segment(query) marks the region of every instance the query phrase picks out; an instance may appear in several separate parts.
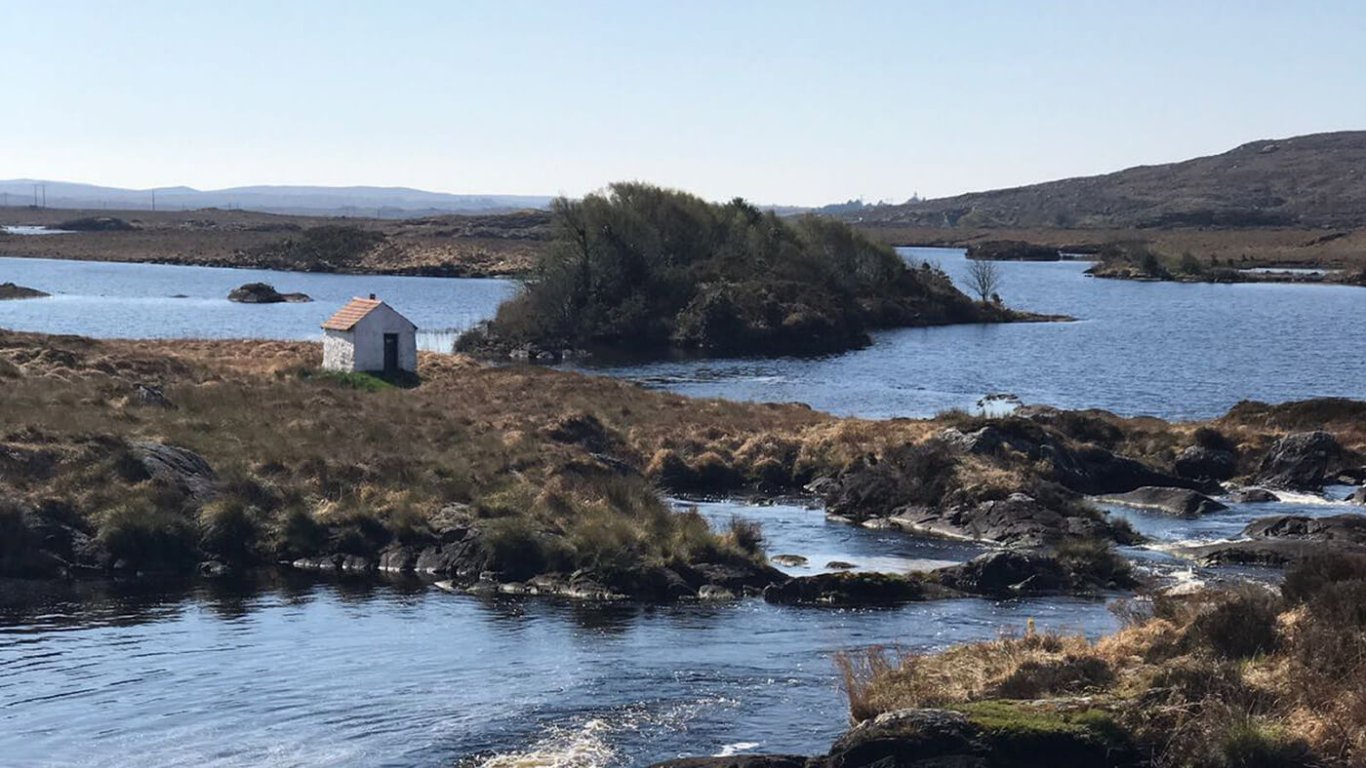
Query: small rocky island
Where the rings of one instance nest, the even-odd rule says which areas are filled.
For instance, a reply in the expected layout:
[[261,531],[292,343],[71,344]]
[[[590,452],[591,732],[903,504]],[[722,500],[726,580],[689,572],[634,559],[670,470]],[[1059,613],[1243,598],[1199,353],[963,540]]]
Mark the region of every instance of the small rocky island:
[[18,285],[12,282],[0,283],[0,300],[15,300],[48,297],[48,293],[28,287]]
[[573,353],[607,351],[655,359],[677,353],[720,357],[828,354],[868,345],[870,331],[885,328],[1066,319],[1014,311],[995,302],[975,301],[957,289],[947,275],[931,265],[911,266],[890,247],[871,240],[842,222],[811,216],[788,220],[738,199],[719,206],[685,193],[638,183],[619,183],[579,201],[558,200],[553,209],[553,235],[526,290],[502,305],[494,319],[460,338],[457,349],[484,357],[556,360]]
[[276,290],[274,286],[266,283],[257,282],[242,285],[229,293],[228,300],[239,303],[257,304],[280,303],[302,303],[311,302],[313,298],[303,293],[282,293]]

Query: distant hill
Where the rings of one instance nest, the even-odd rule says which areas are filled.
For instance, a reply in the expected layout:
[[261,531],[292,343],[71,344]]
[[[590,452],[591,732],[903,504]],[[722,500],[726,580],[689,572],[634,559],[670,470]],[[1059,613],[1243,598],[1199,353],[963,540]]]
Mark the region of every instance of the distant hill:
[[1100,176],[1073,178],[1020,187],[903,204],[869,207],[844,213],[844,217],[867,226],[945,227],[998,227],[1135,228],[1187,226],[1221,227],[1300,226],[1366,227],[1366,131],[1349,131],[1252,142],[1222,154],[1163,165],[1142,166]]
[[457,213],[491,213],[547,207],[552,197],[544,196],[446,194],[401,187],[248,186],[216,190],[199,190],[182,186],[137,190],[76,183],[26,179],[0,181],[0,204],[11,206],[33,205],[37,186],[40,203],[45,192],[47,208],[145,210],[187,210],[207,208],[239,209],[280,214],[401,218]]

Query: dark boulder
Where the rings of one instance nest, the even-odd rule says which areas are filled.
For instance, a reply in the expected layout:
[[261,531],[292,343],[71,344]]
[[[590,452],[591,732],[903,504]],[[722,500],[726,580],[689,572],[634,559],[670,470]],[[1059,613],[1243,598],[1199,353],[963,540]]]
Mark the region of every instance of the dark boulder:
[[1188,489],[1147,486],[1125,493],[1097,497],[1100,501],[1143,509],[1154,510],[1175,516],[1194,517],[1225,510],[1227,506],[1201,493]]
[[172,410],[176,407],[164,394],[160,387],[150,385],[136,384],[134,391],[134,399],[138,404]]
[[1349,466],[1341,468],[1338,472],[1335,479],[1338,483],[1346,485],[1366,485],[1366,466]]
[[1298,515],[1286,515],[1257,519],[1243,529],[1243,535],[1257,539],[1285,539],[1346,544],[1366,547],[1366,515],[1356,514],[1341,514],[1325,517],[1313,517]]
[[12,282],[0,283],[0,300],[13,300],[39,298],[46,297],[51,295],[42,291],[18,285]]
[[[1121,456],[1097,445],[1085,443],[1071,444],[1061,436],[1039,424],[1034,418],[1006,418],[970,433],[950,429],[941,434],[941,439],[966,452],[986,456],[1022,455],[1032,462],[1045,464],[1047,478],[1075,492],[1090,495],[1127,492],[1145,486],[1189,487],[1198,490],[1212,488],[1208,482],[1170,475],[1131,458]],[[1077,417],[1075,413],[1041,410],[1041,418]]]
[[231,291],[228,295],[228,300],[239,303],[259,304],[272,303],[303,303],[312,301],[311,297],[302,293],[280,293],[270,284],[257,282],[245,284]]
[[134,455],[151,479],[179,491],[199,503],[210,501],[218,494],[218,475],[203,457],[187,449],[155,442],[138,442],[131,445]]
[[1174,469],[1177,475],[1183,478],[1199,480],[1204,479],[1219,481],[1225,481],[1233,477],[1237,472],[1237,458],[1234,452],[1196,445],[1188,447],[1180,453],[1174,463]]
[[888,520],[893,526],[909,533],[948,538],[962,538],[1020,547],[1035,547],[1051,545],[1070,538],[1104,539],[1127,542],[1129,538],[1128,532],[1113,525],[1102,515],[1083,506],[1058,508],[1046,505],[1025,494],[1015,493],[1004,499],[986,501],[973,505],[942,509],[926,507],[907,507],[897,510]]
[[1345,500],[1350,503],[1366,505],[1366,486],[1362,486],[1354,490]]
[[1258,503],[1272,503],[1280,501],[1280,497],[1270,491],[1260,488],[1244,488],[1232,493],[1231,500],[1237,503],[1245,504]]
[[460,581],[471,581],[490,568],[492,558],[477,529],[458,524],[433,531],[440,541],[425,545],[393,545],[380,553],[377,567],[382,571],[447,577]]
[[925,709],[888,712],[854,726],[835,742],[827,759],[828,768],[1031,768],[1039,766],[1075,766],[1087,768],[1113,768],[1142,765],[1140,755],[1120,726],[1089,702],[997,702],[966,706],[965,711]]
[[777,604],[838,606],[891,605],[922,600],[930,597],[925,584],[899,575],[876,573],[860,573],[840,572],[798,577],[767,587],[763,592],[764,601]]
[[1226,565],[1282,567],[1309,558],[1331,553],[1357,551],[1356,547],[1341,547],[1313,541],[1284,539],[1261,539],[1255,540],[1216,543],[1182,548],[1177,553],[1191,558],[1203,565],[1212,566]]
[[1317,491],[1342,468],[1344,452],[1337,440],[1328,432],[1316,431],[1287,435],[1274,443],[1263,458],[1257,476],[1257,484],[1288,490]]
[[947,710],[918,709],[888,712],[854,726],[836,741],[829,752],[828,768],[902,768],[942,766],[949,767],[986,766],[986,750],[982,730],[963,713]]
[[1002,597],[1024,594],[1057,593],[1069,590],[1072,585],[1072,579],[1066,568],[1055,558],[1043,554],[1011,551],[985,553],[966,563],[937,570],[933,572],[942,585],[965,593]]

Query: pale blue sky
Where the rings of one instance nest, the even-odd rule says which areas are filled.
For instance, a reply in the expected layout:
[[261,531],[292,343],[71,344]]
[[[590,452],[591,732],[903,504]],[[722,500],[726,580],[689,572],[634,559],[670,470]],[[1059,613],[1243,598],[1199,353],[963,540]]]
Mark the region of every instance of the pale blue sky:
[[1223,151],[1247,140],[1366,126],[1366,3],[1356,2],[865,2],[341,2],[84,2],[0,0],[0,179],[27,176],[137,187],[183,184],[205,188],[262,183],[404,185],[449,192],[582,194],[616,179],[641,179],[684,188],[716,200],[741,195],[760,202],[814,204],[856,197],[898,200],[1021,184]]

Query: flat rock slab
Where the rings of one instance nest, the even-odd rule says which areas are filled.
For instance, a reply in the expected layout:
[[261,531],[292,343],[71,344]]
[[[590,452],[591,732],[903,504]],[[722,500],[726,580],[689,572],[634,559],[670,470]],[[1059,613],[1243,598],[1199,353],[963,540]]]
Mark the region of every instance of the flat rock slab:
[[0,300],[15,300],[48,297],[50,294],[42,291],[18,285],[12,282],[0,283]]
[[1176,516],[1193,517],[1226,510],[1226,505],[1196,491],[1184,488],[1145,486],[1126,493],[1112,494],[1097,497],[1099,501],[1109,503],[1157,511]]
[[1298,515],[1285,515],[1258,519],[1249,524],[1243,531],[1245,536],[1258,539],[1276,539],[1343,543],[1366,547],[1366,514],[1341,514],[1324,517],[1313,517]]
[[1191,558],[1204,565],[1245,565],[1283,567],[1307,558],[1338,553],[1366,553],[1366,548],[1348,543],[1319,541],[1300,539],[1260,539],[1254,540],[1220,543],[1187,547],[1176,550],[1176,554]]

